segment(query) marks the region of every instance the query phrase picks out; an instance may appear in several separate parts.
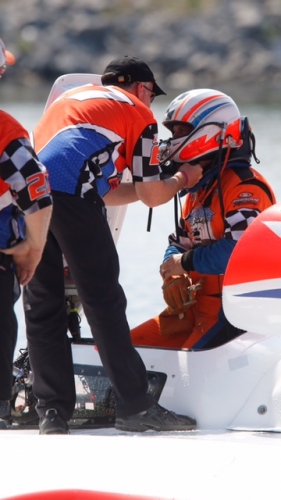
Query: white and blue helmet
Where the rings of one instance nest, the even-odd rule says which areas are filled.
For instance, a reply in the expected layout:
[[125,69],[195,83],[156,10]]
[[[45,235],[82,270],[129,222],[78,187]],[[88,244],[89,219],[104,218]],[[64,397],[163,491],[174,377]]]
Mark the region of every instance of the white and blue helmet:
[[209,156],[217,151],[219,147],[226,148],[230,146],[231,148],[238,149],[243,143],[241,135],[241,116],[238,108],[234,101],[227,95],[219,91],[211,89],[196,89],[184,93],[180,95],[171,102],[166,111],[164,116],[163,125],[172,131],[175,124],[188,124],[193,128],[192,132],[186,136],[175,139],[171,138],[167,143],[166,154],[162,146],[162,154],[160,150],[161,162],[170,159],[179,163],[189,162]]

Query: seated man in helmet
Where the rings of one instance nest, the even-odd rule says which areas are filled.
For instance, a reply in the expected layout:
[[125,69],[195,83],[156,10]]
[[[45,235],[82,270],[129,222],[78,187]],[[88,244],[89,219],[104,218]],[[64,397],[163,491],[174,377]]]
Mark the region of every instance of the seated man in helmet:
[[249,126],[247,118],[242,117],[234,101],[222,92],[210,89],[197,89],[181,94],[168,105],[163,123],[172,133],[172,138],[160,143],[160,154],[163,168],[176,169],[185,162],[195,165],[199,163],[203,169],[203,176],[193,188],[183,191],[186,195],[179,223],[174,234],[169,236],[169,244],[160,267],[160,273],[163,279],[163,295],[168,307],[158,315],[133,329],[131,335],[134,344],[164,347],[198,349],[215,347],[224,343],[242,333],[228,322],[223,313],[222,304],[222,283],[229,258],[239,238],[258,214],[276,202],[274,193],[265,178],[250,165],[252,156],[259,163],[255,155],[255,138]]

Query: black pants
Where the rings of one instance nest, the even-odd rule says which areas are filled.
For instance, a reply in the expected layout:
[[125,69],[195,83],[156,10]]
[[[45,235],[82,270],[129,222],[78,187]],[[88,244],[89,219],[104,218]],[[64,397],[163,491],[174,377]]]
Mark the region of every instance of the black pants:
[[34,375],[33,389],[38,401],[37,410],[40,417],[47,408],[55,407],[64,419],[70,420],[75,404],[75,390],[70,342],[67,336],[67,322],[64,291],[64,282],[62,253],[64,254],[75,282],[91,332],[96,342],[103,365],[115,389],[117,416],[124,416],[136,413],[149,408],[153,402],[147,391],[148,384],[145,367],[139,355],[132,345],[130,338],[130,331],[126,317],[126,299],[122,288],[119,283],[119,260],[109,227],[100,204],[73,196],[53,193],[54,208],[47,242],[42,259],[33,278],[25,289],[26,317],[28,345],[31,365]]
[[12,373],[14,352],[17,339],[17,321],[14,309],[14,304],[18,298],[20,291],[19,286],[15,296],[15,282],[16,278],[12,267],[11,258],[0,253],[0,340],[1,344],[0,355],[0,400],[7,400],[11,399],[13,377]]

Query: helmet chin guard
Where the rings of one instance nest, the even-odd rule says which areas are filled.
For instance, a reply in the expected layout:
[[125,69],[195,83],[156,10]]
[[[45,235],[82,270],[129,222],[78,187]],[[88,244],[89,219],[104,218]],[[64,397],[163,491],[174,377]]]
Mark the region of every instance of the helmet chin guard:
[[166,111],[163,123],[169,130],[173,131],[174,124],[187,124],[193,127],[192,132],[186,136],[161,142],[160,149],[160,160],[162,163],[170,160],[180,163],[188,162],[201,159],[218,151],[219,148],[231,148],[238,149],[243,143],[241,132],[241,116],[238,108],[233,100],[228,96],[222,92],[210,89],[198,89],[181,94],[171,102]]

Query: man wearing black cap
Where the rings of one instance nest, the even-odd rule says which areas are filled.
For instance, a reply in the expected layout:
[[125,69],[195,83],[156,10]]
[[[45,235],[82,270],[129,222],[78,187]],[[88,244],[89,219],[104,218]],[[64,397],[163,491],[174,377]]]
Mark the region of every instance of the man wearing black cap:
[[[101,79],[104,86],[116,86],[129,93],[131,101],[133,95],[138,98],[131,107],[125,106],[130,112],[127,125],[131,122],[134,130],[133,144],[130,143],[130,134],[127,135],[126,144],[134,151],[127,165],[133,164],[133,174],[134,186],[123,186],[116,193],[111,192],[105,200],[107,205],[123,204],[133,202],[131,190],[127,200],[123,189],[134,188],[135,196],[147,205],[151,207],[160,205],[170,200],[181,188],[173,182],[180,177],[185,187],[194,185],[201,175],[201,167],[193,168],[187,164],[183,165],[175,176],[169,180],[155,183],[154,180],[159,180],[158,149],[157,139],[158,129],[156,121],[149,108],[155,97],[166,94],[155,81],[155,77],[146,62],[136,57],[123,56],[123,58],[112,60],[105,69]],[[134,162],[138,164],[138,171],[143,175],[134,175]],[[136,134],[140,115],[142,119],[140,128]],[[145,169],[150,170],[148,175],[144,176]],[[138,109],[139,101],[145,105]],[[117,115],[118,121],[121,116]]]
[[[0,428],[5,428],[10,418],[10,400],[12,396],[13,366],[14,351],[17,339],[17,321],[14,309],[14,304],[20,296],[20,284],[25,285],[30,280],[41,257],[46,239],[48,227],[52,209],[52,201],[46,176],[46,169],[38,160],[31,145],[28,132],[9,114],[0,109],[0,275]],[[11,52],[7,51],[2,40],[0,38],[0,78],[4,75],[7,65],[15,64],[15,58]]]
[[[195,429],[195,419],[179,416],[160,407],[147,392],[148,384],[145,367],[138,353],[132,346],[126,315],[126,299],[119,281],[119,265],[118,256],[106,218],[104,204],[111,205],[126,204],[139,199],[151,207],[167,202],[180,190],[197,182],[203,172],[201,168],[184,164],[174,176],[166,180],[160,180],[161,170],[158,163],[157,122],[149,108],[154,96],[164,94],[146,63],[138,58],[125,57],[109,63],[102,77],[103,86],[89,85],[73,89],[65,93],[50,106],[34,130],[35,151],[48,169],[54,202],[54,209],[44,255],[35,275],[25,291],[27,304],[26,317],[28,342],[31,366],[35,376],[33,389],[38,401],[37,409],[40,419],[40,434],[68,433],[67,422],[72,416],[76,399],[70,343],[67,334],[62,254],[64,254],[72,275],[103,364],[114,388],[116,403],[116,428],[136,432],[151,429],[162,431]],[[120,183],[125,168],[130,168],[133,183]]]
[[129,84],[135,83],[152,82],[152,94],[151,103],[155,96],[166,95],[166,94],[158,85],[150,68],[145,62],[138,58],[125,56],[125,58],[113,60],[106,68],[102,77],[102,82],[104,85]]

